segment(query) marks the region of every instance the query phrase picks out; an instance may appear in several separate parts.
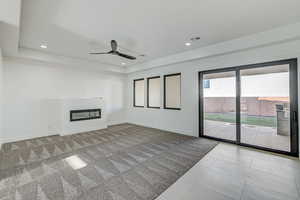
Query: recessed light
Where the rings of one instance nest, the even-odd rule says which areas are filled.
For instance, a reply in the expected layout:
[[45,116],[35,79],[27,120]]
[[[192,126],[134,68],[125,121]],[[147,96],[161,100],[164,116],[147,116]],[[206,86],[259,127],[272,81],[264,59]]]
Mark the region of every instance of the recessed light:
[[127,64],[123,62],[121,63],[123,66]]
[[187,46],[191,46],[191,43],[190,42],[186,42],[185,45]]
[[40,48],[45,49],[47,48],[47,45],[42,44],[41,46],[40,44]]

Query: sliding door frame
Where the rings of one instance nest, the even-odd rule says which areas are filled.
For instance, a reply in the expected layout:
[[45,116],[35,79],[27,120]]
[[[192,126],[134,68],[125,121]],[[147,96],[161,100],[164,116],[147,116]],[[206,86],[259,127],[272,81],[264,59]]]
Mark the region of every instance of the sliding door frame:
[[[282,154],[297,157],[299,156],[299,145],[298,122],[298,84],[297,63],[297,59],[295,58],[293,59],[289,59],[269,62],[239,66],[219,69],[215,69],[203,71],[199,71],[199,81],[198,85],[199,89],[199,137],[207,138],[215,140],[253,148]],[[258,68],[277,65],[283,65],[285,64],[289,64],[289,72],[290,94],[290,148],[291,146],[290,152],[279,150],[269,148],[250,144],[242,143],[241,140],[241,119],[240,108],[241,86],[241,78],[240,71],[246,69]],[[203,76],[206,74],[225,72],[229,72],[230,71],[235,72],[236,84],[236,139],[235,141],[219,138],[208,136],[204,134],[204,118],[203,85]]]

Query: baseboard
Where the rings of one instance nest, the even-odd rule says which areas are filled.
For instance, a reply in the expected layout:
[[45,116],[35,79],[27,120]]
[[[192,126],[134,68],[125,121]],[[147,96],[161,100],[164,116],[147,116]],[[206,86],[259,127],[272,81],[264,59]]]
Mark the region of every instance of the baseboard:
[[39,137],[27,138],[21,138],[17,140],[9,140],[3,141],[1,144],[0,142],[0,146],[6,144],[10,143],[19,142],[26,141],[34,139],[39,139],[48,137],[61,136],[58,134],[55,134],[51,135],[43,136]]
[[122,122],[122,123],[111,124],[107,126],[110,127],[122,125],[134,125],[134,124],[126,122]]
[[137,123],[127,122],[126,124],[139,126],[147,128],[149,128],[162,131],[166,131],[166,132],[178,134],[192,137],[197,137],[199,136],[195,136],[194,134],[187,134],[186,132],[182,131],[176,131],[169,129],[158,128],[156,127],[146,125]]
[[123,120],[117,120],[115,121],[108,121],[107,124],[108,128],[110,126],[124,124],[129,123],[127,121]]

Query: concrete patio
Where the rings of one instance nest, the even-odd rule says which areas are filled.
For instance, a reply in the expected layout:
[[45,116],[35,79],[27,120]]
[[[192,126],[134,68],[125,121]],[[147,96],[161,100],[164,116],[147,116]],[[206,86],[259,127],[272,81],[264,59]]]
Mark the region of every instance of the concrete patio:
[[[260,126],[248,125],[243,124],[241,128],[241,142],[253,145],[275,149],[285,151],[290,151],[290,136],[285,136],[277,135],[276,128]],[[235,124],[231,123],[221,122],[217,121],[205,120],[204,123],[204,134],[208,136],[220,138],[230,140],[236,140],[236,128]]]

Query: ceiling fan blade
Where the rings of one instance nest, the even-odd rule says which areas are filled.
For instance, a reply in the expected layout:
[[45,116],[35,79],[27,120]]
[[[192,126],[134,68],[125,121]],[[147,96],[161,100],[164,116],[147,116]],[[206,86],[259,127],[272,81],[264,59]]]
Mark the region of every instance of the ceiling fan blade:
[[118,52],[115,53],[120,56],[128,59],[135,60],[136,58],[136,57],[125,54]]
[[107,52],[98,52],[100,53],[96,52],[92,52],[88,54],[94,55],[107,54],[111,54],[113,52],[111,51]]
[[88,54],[94,55],[105,54],[109,54],[107,53],[98,53],[94,52],[96,53],[90,53]]
[[111,43],[111,47],[113,52],[117,51],[118,44],[117,43],[115,40],[112,40]]

